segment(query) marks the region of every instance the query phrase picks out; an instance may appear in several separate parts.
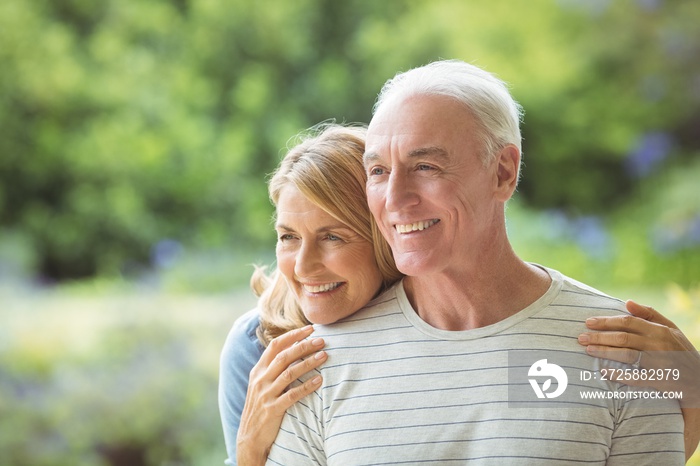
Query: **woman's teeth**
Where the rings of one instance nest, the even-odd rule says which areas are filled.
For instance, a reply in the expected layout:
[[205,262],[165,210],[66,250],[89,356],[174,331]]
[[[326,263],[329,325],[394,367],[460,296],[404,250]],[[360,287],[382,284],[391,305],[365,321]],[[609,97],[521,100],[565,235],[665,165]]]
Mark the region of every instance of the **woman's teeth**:
[[317,293],[326,292],[332,290],[336,288],[342,284],[342,282],[333,282],[335,283],[330,283],[322,285],[317,286],[303,285],[305,291],[313,293]]

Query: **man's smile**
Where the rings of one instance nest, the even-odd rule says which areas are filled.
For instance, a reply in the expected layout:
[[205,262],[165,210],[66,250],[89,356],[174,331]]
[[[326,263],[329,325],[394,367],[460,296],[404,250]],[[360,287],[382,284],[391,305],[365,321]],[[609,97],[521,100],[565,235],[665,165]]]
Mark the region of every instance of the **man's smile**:
[[394,227],[398,233],[403,234],[410,233],[416,231],[421,231],[429,228],[438,223],[440,219],[432,219],[426,220],[405,224],[395,224]]

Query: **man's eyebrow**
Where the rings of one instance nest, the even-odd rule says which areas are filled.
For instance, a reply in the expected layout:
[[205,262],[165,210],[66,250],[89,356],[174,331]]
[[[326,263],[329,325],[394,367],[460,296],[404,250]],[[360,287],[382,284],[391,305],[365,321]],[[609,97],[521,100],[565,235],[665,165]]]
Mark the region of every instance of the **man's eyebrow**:
[[365,152],[363,155],[363,164],[366,164],[376,160],[379,159],[379,155],[375,152]]
[[410,151],[408,155],[411,158],[415,158],[426,157],[438,159],[445,159],[449,158],[447,151],[441,147],[435,146],[429,146],[415,149]]
[[[408,154],[408,158],[420,158],[422,157],[438,159],[445,159],[449,158],[448,152],[444,148],[437,146],[430,146],[428,147],[423,147],[411,150]],[[375,152],[365,152],[363,155],[363,162],[365,165],[374,161],[381,157]]]

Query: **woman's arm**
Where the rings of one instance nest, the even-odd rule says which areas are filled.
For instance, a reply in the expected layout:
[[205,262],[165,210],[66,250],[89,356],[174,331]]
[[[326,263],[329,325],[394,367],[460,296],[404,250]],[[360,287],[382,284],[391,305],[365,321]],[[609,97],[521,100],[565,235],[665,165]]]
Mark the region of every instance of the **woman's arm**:
[[667,319],[651,307],[643,306],[632,301],[627,301],[627,308],[632,316],[598,317],[587,319],[586,326],[596,332],[587,332],[579,335],[579,341],[591,356],[609,359],[629,364],[635,363],[645,369],[678,369],[680,376],[677,380],[662,378],[658,380],[620,381],[629,385],[647,386],[660,391],[681,391],[684,399],[680,400],[685,424],[685,437],[686,459],[693,454],[700,440],[700,355],[692,344],[673,322]]
[[[285,349],[309,335],[313,331],[309,328],[288,334],[286,340],[289,344],[285,345],[283,341],[278,341],[267,353],[257,337],[256,331],[260,323],[258,311],[252,310],[237,319],[227,337],[220,357],[219,392],[219,407],[227,453],[226,465],[235,466],[239,455],[237,449],[237,438],[241,425],[252,428],[250,420],[257,415],[254,401],[246,399],[249,388],[250,376],[258,373],[262,370],[261,358],[266,354],[266,359],[270,359],[271,352],[278,348]],[[260,440],[244,445],[242,453],[246,457],[238,464],[242,466],[253,463],[247,458],[258,450],[265,451],[270,445],[265,446]],[[320,349],[317,345],[310,349],[308,344],[295,349],[296,353],[305,357]],[[245,429],[255,441],[254,434],[250,429]],[[247,403],[249,408],[246,414],[242,413]],[[257,365],[257,369],[255,374],[251,374]],[[271,444],[274,437],[266,442]],[[317,362],[322,364],[323,358]],[[300,392],[292,392],[292,396]]]
[[238,466],[251,466],[264,465],[271,447],[276,437],[286,410],[292,405],[317,389],[321,384],[321,375],[317,376],[294,388],[287,388],[290,384],[304,374],[318,368],[327,358],[326,351],[319,351],[324,345],[323,339],[319,338],[305,340],[314,331],[311,325],[291,331],[272,340],[250,373],[249,383],[236,440],[236,453]]
[[264,348],[256,336],[256,329],[259,325],[259,314],[255,309],[246,313],[236,320],[227,337],[220,356],[219,387],[218,402],[227,454],[225,465],[236,465],[236,438],[247,391],[250,372],[262,355]]

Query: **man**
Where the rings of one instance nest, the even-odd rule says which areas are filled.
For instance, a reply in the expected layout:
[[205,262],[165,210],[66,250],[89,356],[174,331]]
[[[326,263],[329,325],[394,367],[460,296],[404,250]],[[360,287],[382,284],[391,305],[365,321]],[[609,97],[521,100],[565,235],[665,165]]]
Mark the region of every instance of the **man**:
[[[563,356],[581,354],[576,338],[585,328],[585,318],[598,314],[621,315],[625,304],[547,268],[523,262],[512,249],[506,234],[505,207],[518,183],[521,152],[519,124],[520,110],[502,82],[479,68],[457,61],[441,61],[398,75],[382,88],[367,135],[365,159],[368,202],[379,227],[391,246],[399,269],[408,277],[345,321],[315,331],[327,341],[328,362],[321,370],[324,386],[289,410],[269,457],[268,464],[570,464],[684,464],[683,423],[677,402],[623,397],[625,390],[607,380],[594,358],[570,361]],[[568,371],[568,392],[578,395],[582,389],[617,395],[597,402],[558,397],[567,390],[567,375],[553,360],[560,357]]]

